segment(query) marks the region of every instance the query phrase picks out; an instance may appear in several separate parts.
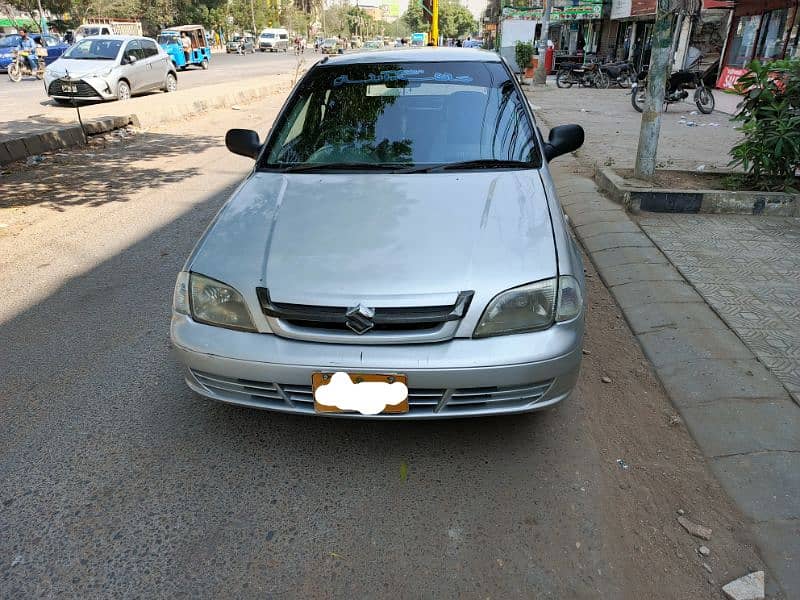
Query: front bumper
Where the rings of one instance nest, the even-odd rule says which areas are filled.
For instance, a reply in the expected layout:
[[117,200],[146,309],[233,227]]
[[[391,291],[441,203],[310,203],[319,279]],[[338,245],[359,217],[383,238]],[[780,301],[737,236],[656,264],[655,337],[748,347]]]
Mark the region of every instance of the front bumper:
[[482,339],[459,339],[433,344],[366,346],[295,341],[270,334],[246,333],[200,324],[183,315],[172,315],[171,338],[178,358],[187,368],[186,383],[202,396],[229,403],[289,413],[315,414],[310,379],[313,372],[402,373],[408,376],[410,412],[366,417],[354,413],[326,415],[352,418],[401,419],[447,418],[521,413],[543,409],[564,400],[575,386],[580,369],[583,326],[582,318],[540,332]]
[[78,79],[71,79],[65,83],[76,85],[76,92],[74,93],[63,91],[63,86],[65,82],[63,78],[46,75],[44,82],[48,96],[55,98],[71,100],[74,96],[75,100],[80,101],[86,101],[109,100],[116,98],[116,83],[104,78],[94,76]]

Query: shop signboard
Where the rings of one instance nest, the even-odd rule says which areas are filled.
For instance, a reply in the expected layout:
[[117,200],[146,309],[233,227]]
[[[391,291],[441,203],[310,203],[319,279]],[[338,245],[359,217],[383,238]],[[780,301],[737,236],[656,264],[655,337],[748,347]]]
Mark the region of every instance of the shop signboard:
[[733,89],[736,85],[740,77],[747,73],[747,69],[726,66],[723,69],[717,82],[717,87],[721,89]]
[[[602,3],[596,4],[585,3],[576,6],[560,7],[555,6],[551,8],[550,21],[552,23],[581,20],[591,20],[602,19],[603,8]],[[502,8],[502,16],[508,18],[532,20],[540,21],[542,17],[543,12],[542,8],[518,7],[509,7]]]
[[610,19],[619,19],[626,18],[631,16],[631,11],[632,5],[631,0],[613,0],[611,7]]

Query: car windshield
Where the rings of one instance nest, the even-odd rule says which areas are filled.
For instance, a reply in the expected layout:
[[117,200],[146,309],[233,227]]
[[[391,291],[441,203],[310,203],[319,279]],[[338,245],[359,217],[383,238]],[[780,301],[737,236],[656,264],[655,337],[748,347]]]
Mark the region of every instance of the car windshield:
[[122,44],[121,40],[101,39],[85,39],[80,41],[65,52],[63,56],[70,59],[95,60],[114,60],[116,57]]
[[159,44],[164,45],[172,44],[176,43],[179,44],[180,40],[178,36],[173,34],[163,34],[158,36],[157,40]]
[[4,38],[0,39],[0,47],[18,47],[21,37],[22,36],[16,35],[12,35]]
[[276,36],[275,35],[274,33],[265,33],[261,35],[262,38],[271,39],[272,39]]
[[338,43],[338,39],[334,38],[329,38],[324,40],[323,44],[328,45],[334,45]]
[[328,165],[429,167],[462,164],[477,168],[535,168],[540,166],[540,157],[533,126],[525,104],[503,63],[475,61],[328,65],[316,68],[302,81],[275,128],[259,166],[266,169],[300,169]]

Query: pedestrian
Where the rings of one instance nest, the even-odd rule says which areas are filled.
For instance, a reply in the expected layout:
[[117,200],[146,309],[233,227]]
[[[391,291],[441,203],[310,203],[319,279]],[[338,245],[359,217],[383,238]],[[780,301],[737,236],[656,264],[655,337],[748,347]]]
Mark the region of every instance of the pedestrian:
[[192,49],[192,43],[189,37],[186,32],[182,32],[181,37],[181,41],[184,54],[187,65],[190,61]]

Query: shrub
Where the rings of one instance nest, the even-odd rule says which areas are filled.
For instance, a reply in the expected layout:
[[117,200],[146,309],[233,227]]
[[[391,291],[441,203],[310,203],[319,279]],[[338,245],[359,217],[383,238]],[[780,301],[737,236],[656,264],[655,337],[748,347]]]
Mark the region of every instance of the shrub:
[[746,172],[747,183],[758,189],[797,192],[795,172],[800,165],[800,58],[762,63],[756,60],[750,63],[748,72],[738,80],[736,91],[744,97],[739,106],[739,111],[731,120],[741,123],[739,129],[743,134],[743,139],[731,149],[731,166],[741,166]]
[[529,42],[517,41],[515,47],[515,60],[520,70],[522,71],[531,65],[531,61],[535,52],[535,48],[532,41]]

